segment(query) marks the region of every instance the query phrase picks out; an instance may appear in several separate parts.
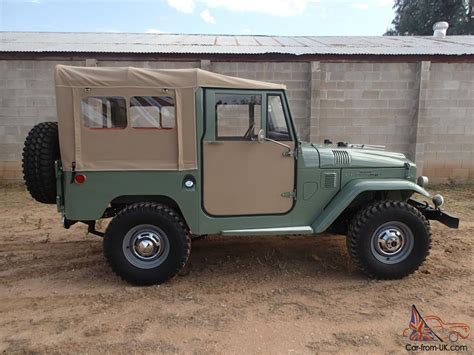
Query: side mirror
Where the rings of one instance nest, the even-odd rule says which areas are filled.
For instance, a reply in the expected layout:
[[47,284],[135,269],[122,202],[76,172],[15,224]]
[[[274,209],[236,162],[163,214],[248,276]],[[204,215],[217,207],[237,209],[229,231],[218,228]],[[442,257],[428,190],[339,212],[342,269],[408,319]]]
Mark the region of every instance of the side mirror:
[[263,143],[266,139],[265,134],[263,129],[261,129],[258,131],[257,138],[257,142],[259,143]]
[[291,147],[287,145],[272,139],[265,137],[265,134],[263,129],[260,129],[257,134],[256,136],[256,140],[258,143],[262,143],[266,141],[272,142],[288,149],[288,152],[283,153],[285,157],[286,156],[294,156],[295,153],[293,152]]

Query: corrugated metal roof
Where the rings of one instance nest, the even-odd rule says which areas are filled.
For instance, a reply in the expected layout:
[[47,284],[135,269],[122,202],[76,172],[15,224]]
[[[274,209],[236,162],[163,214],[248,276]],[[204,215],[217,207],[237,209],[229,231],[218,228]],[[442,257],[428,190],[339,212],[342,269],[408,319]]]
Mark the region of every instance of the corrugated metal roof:
[[109,53],[188,54],[271,54],[308,55],[465,55],[474,55],[474,36],[449,36],[444,39],[440,39],[429,36],[398,37],[380,36],[285,36],[203,35],[157,34],[119,33],[57,33],[35,32],[0,32],[0,52],[54,53],[65,52]]

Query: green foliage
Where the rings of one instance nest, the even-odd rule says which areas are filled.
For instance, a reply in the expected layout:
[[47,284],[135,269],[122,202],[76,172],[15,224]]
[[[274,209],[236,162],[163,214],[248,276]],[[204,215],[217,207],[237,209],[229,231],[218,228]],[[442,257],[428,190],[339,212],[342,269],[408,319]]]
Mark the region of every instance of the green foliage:
[[394,8],[396,12],[396,16],[392,23],[394,27],[386,32],[385,35],[432,35],[433,31],[432,26],[439,21],[445,21],[449,23],[448,35],[470,35],[474,34],[474,22],[469,15],[469,1],[463,0],[395,0]]

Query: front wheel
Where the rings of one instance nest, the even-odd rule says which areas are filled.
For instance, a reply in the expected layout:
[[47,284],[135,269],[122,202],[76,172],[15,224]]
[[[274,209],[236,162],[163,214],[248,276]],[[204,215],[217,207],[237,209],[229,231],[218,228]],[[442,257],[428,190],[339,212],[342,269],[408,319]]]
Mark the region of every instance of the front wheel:
[[106,231],[103,244],[104,254],[113,271],[127,282],[138,285],[147,285],[163,283],[177,274],[184,266],[190,254],[191,243],[189,235],[183,220],[176,212],[165,206],[154,203],[137,203],[127,207],[118,213],[109,225]]
[[431,230],[428,221],[417,209],[404,202],[396,201],[385,201],[376,203],[362,210],[353,218],[348,229],[347,244],[350,255],[362,271],[370,277],[384,279],[398,279],[406,276],[416,271],[426,258],[431,247]]

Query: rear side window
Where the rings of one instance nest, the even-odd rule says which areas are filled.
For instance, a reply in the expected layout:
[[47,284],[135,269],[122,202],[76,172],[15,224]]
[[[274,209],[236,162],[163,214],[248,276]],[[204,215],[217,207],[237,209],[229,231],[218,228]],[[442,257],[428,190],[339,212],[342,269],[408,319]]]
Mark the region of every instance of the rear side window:
[[92,96],[81,99],[81,109],[84,127],[94,129],[123,129],[127,127],[127,121],[126,100],[122,97],[104,97]]
[[175,102],[173,97],[167,96],[133,96],[130,101],[130,117],[131,127],[135,128],[152,129],[170,129],[175,127]]
[[250,140],[253,136],[254,132],[258,132],[261,127],[261,95],[217,94],[215,106],[216,112],[216,133],[217,139],[224,140]]

